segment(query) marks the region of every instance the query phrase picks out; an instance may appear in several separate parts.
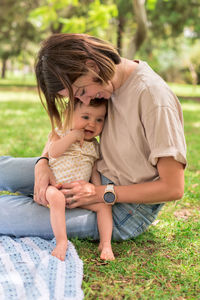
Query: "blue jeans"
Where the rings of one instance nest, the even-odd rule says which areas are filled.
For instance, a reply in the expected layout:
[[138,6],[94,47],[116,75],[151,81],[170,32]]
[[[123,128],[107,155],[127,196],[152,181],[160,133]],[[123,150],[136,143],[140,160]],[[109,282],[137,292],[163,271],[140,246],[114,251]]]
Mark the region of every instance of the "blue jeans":
[[[6,194],[0,196],[0,235],[11,235],[16,237],[25,236],[39,236],[43,238],[49,239],[53,238],[53,233],[50,222],[49,208],[41,206],[34,202],[32,197],[34,184],[34,166],[37,158],[15,158],[6,156],[0,158],[0,191],[19,192],[19,195],[12,195]],[[135,237],[143,233],[146,229],[155,219],[163,204],[148,205],[140,204],[127,204],[117,203],[112,207],[113,217],[113,240],[123,240]],[[76,208],[71,210],[66,210],[66,222],[68,237],[91,238],[95,240],[99,239],[97,224],[96,213],[88,210]],[[102,185],[112,182],[102,175]]]

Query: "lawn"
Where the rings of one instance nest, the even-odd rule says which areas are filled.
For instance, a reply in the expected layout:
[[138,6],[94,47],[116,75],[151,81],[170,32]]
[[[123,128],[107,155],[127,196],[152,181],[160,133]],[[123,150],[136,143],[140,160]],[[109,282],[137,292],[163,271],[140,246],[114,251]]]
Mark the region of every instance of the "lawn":
[[[200,299],[200,240],[199,236],[200,228],[200,141],[200,102],[195,102],[188,100],[181,101],[184,114],[186,139],[188,148],[188,166],[185,172],[185,193],[182,200],[166,204],[164,208],[159,214],[158,218],[154,225],[150,227],[146,233],[135,239],[126,241],[122,243],[113,242],[113,248],[116,258],[114,262],[103,262],[98,259],[97,243],[75,239],[73,240],[80,257],[84,263],[84,275],[83,286],[85,299],[119,299]],[[49,120],[39,101],[35,88],[30,83],[29,88],[24,87],[19,84],[14,87],[4,81],[0,94],[0,155],[27,156],[36,156],[40,155],[50,129]]]

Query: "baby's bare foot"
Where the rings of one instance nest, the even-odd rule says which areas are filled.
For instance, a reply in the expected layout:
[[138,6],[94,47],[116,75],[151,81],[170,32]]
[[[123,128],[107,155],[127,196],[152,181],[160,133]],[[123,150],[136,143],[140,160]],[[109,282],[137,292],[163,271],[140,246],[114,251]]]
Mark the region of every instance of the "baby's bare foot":
[[108,242],[103,242],[105,243],[101,243],[99,246],[99,251],[101,252],[100,257],[103,260],[115,260],[115,259],[112,249],[111,244]]
[[56,257],[62,261],[66,260],[65,259],[66,253],[68,246],[68,242],[66,241],[61,241],[60,243],[59,241],[54,249],[51,254]]

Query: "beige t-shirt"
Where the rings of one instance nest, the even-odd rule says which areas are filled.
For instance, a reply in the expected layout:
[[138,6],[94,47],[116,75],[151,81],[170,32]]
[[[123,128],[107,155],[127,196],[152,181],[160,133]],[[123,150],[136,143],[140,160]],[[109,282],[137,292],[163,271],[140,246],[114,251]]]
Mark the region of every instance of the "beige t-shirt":
[[111,180],[117,185],[126,185],[155,180],[158,176],[158,171],[156,165],[159,157],[167,157],[172,156],[176,160],[186,165],[186,147],[183,128],[183,119],[181,107],[179,101],[161,77],[156,74],[145,62],[140,61],[137,67],[120,88],[116,90],[109,102],[108,111],[108,117],[106,120],[101,138],[101,145],[100,143],[101,153],[103,158],[98,162],[98,171]]

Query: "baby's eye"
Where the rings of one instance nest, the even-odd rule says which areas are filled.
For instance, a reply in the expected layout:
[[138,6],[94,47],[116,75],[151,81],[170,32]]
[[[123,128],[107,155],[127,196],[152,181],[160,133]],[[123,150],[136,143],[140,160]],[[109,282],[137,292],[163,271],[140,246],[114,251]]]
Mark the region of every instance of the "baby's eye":
[[97,122],[101,123],[102,122],[105,120],[101,119],[97,119]]
[[87,116],[82,116],[83,119],[88,120],[90,118]]

